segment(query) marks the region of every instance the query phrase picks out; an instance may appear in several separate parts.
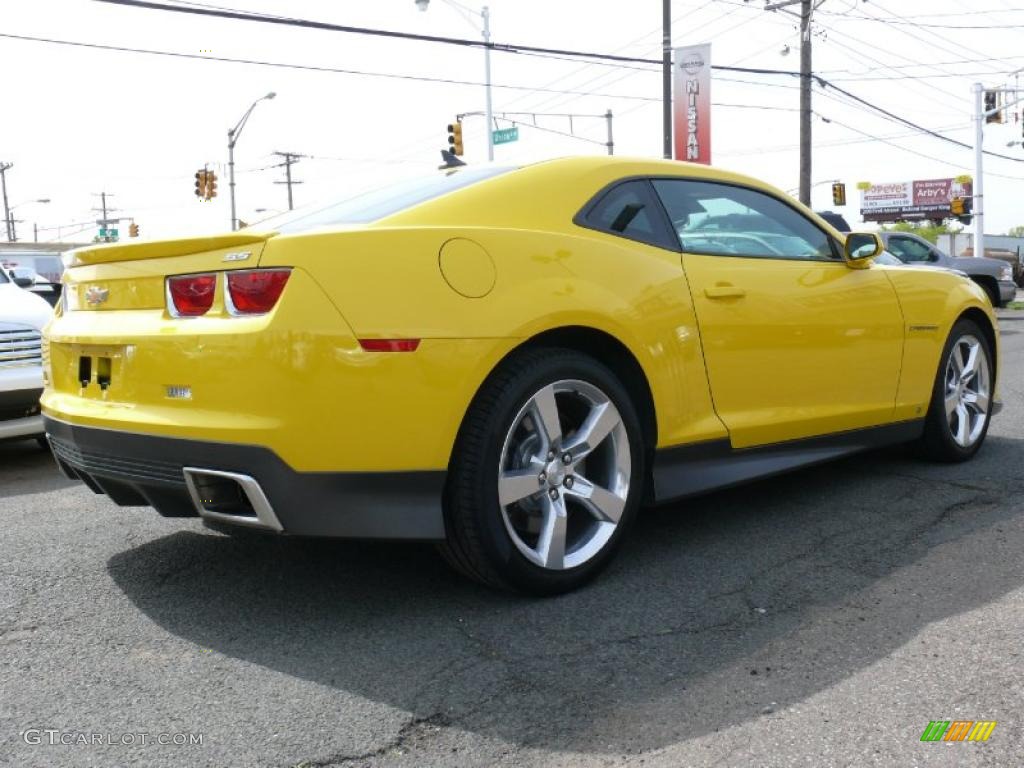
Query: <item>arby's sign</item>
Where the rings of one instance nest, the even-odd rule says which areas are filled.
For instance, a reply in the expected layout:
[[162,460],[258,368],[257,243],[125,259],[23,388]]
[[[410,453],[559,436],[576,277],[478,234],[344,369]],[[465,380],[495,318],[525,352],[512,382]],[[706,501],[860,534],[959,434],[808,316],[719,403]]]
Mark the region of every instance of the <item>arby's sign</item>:
[[972,190],[971,182],[962,182],[951,178],[871,184],[861,191],[861,214],[864,220],[882,222],[909,219],[940,219],[952,216],[951,201],[955,198],[964,199],[965,209],[969,213]]

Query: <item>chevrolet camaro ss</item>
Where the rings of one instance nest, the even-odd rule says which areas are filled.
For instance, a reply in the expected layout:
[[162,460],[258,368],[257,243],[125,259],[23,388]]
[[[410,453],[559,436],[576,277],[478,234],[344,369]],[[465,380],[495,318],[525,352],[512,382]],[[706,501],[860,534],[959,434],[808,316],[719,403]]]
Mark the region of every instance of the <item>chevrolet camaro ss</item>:
[[200,516],[215,529],[249,527],[289,535],[434,541],[455,568],[487,584],[540,594],[572,590],[608,563],[641,505],[662,503],[889,443],[913,442],[932,460],[965,461],[981,447],[993,412],[999,347],[995,315],[983,289],[955,273],[875,264],[881,245],[875,234],[842,234],[786,194],[746,176],[683,163],[601,157],[554,160],[521,167],[462,167],[283,215],[252,229],[216,236],[88,247],[72,253],[61,304],[45,335],[43,412],[48,436],[61,470],[121,505],[150,505],[165,516]]

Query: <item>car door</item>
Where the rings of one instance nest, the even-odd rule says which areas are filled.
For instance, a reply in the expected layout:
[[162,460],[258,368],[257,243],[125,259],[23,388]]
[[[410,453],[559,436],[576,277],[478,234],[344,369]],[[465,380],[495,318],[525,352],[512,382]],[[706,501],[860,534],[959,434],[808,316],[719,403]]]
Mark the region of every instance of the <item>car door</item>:
[[716,411],[729,430],[733,447],[749,447],[884,424],[892,421],[902,358],[903,322],[894,288],[881,268],[850,269],[842,259],[837,242],[794,206],[763,192],[737,185],[682,179],[657,179],[652,182],[680,239],[683,267],[689,281]]

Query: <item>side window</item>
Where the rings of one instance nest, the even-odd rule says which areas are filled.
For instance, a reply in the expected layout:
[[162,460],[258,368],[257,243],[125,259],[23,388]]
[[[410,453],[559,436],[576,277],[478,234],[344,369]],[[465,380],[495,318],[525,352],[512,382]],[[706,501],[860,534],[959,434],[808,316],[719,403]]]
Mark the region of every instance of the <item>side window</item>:
[[668,213],[683,251],[701,254],[808,260],[840,260],[841,256],[834,248],[827,234],[795,209],[771,196],[748,188],[711,182],[659,179],[652,183]]
[[889,237],[888,249],[902,261],[906,263],[917,262],[928,262],[931,258],[931,249],[927,246],[922,244],[911,238],[896,236]]
[[647,182],[642,179],[620,183],[607,191],[586,211],[581,223],[590,228],[631,239],[662,247],[675,247],[674,243],[665,231],[661,214],[657,209]]

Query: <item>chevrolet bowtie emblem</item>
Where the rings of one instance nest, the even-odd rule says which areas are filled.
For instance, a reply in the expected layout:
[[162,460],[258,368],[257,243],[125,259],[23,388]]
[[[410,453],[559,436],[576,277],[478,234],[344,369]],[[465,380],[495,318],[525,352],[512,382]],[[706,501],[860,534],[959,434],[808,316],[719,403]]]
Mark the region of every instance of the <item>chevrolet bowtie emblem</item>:
[[86,303],[90,306],[98,306],[107,300],[109,296],[109,289],[103,288],[96,286],[91,286],[86,290],[85,295]]

